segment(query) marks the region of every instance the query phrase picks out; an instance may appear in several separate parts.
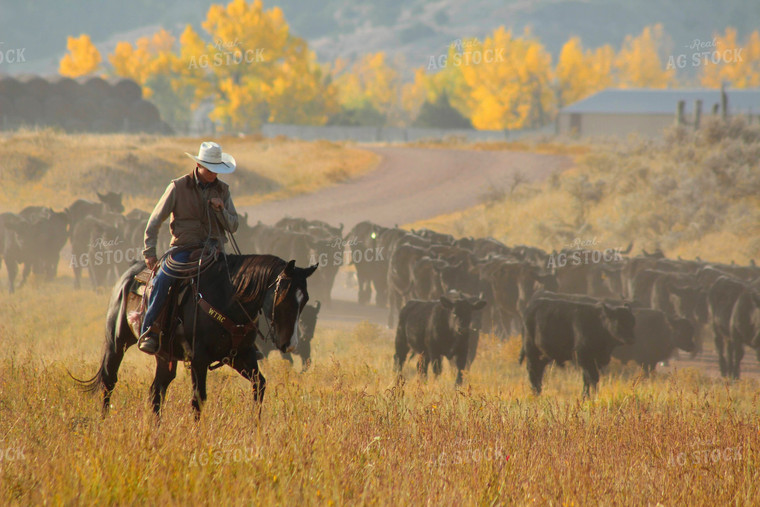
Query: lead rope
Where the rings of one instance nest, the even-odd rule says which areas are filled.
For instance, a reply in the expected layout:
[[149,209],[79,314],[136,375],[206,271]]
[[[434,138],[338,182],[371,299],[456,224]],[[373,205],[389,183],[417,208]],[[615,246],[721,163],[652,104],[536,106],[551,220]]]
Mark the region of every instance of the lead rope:
[[[199,303],[199,300],[202,296],[200,292],[200,275],[205,270],[203,267],[204,255],[207,248],[211,247],[211,239],[210,218],[208,206],[206,206],[207,218],[209,221],[209,232],[206,240],[204,243],[202,252],[198,259],[197,270],[195,277],[194,303],[192,341],[191,350],[193,357],[196,350],[197,320]],[[215,248],[210,248],[209,256],[205,258],[210,261],[215,255]],[[206,268],[207,268],[213,263],[209,262]],[[225,257],[225,266],[226,264],[226,255]],[[195,263],[186,263],[190,265]],[[186,368],[188,363],[186,359]],[[192,360],[192,356],[188,359]]]

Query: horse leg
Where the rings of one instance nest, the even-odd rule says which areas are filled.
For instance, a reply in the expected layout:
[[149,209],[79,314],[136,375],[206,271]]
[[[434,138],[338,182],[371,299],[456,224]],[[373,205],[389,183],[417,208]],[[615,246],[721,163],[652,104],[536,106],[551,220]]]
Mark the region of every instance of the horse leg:
[[157,363],[155,377],[150,389],[150,393],[153,411],[160,418],[162,405],[165,398],[167,387],[173,381],[176,376],[177,362],[168,362],[163,359],[157,357],[156,360]]
[[111,396],[118,380],[118,370],[123,359],[124,355],[124,348],[117,348],[114,350],[109,347],[104,354],[101,364],[101,368],[97,375],[102,391],[102,416],[105,417],[108,413],[110,408]]
[[251,347],[244,355],[239,354],[233,363],[233,368],[245,378],[251,381],[254,399],[254,412],[260,419],[263,399],[266,386],[266,381],[259,368],[256,351],[255,347]]
[[191,368],[192,374],[193,394],[193,398],[191,403],[195,413],[195,418],[197,422],[200,419],[202,407],[207,398],[206,385],[208,367],[208,363],[204,361],[198,361],[194,358]]

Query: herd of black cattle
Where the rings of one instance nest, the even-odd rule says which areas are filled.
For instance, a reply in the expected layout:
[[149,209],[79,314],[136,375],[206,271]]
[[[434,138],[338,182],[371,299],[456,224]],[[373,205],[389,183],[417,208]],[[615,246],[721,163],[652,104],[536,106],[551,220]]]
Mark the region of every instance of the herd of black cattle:
[[[309,297],[327,305],[340,266],[351,264],[355,270],[359,304],[374,304],[388,308],[389,327],[396,327],[394,366],[399,373],[410,352],[419,354],[418,371],[425,375],[431,362],[434,374],[440,374],[444,356],[458,369],[457,384],[476,356],[479,332],[505,337],[522,332],[521,364],[525,360],[533,391],[540,393],[544,368],[550,363],[575,362],[583,371],[584,395],[598,384],[599,369],[609,363],[611,355],[623,361],[635,360],[648,374],[678,348],[696,355],[701,349],[702,337],[713,335],[722,376],[738,378],[745,345],[755,349],[760,358],[760,267],[667,258],[660,252],[629,256],[631,247],[612,256],[577,246],[549,253],[535,247],[506,245],[491,238],[458,238],[427,229],[407,231],[362,221],[345,234],[342,228],[321,221],[286,217],[274,225],[248,224],[245,215],[234,237],[243,253],[270,253],[304,266],[317,263],[321,266],[309,280]],[[85,269],[94,288],[110,286],[133,261],[142,259],[143,234],[150,213],[135,209],[125,215],[120,193],[98,194],[99,202],[80,199],[60,213],[45,207],[28,207],[18,213],[0,213],[0,259],[5,261],[12,292],[20,263],[24,265],[21,287],[31,272],[47,279],[54,278],[64,244],[70,240],[75,287],[80,287],[81,271]],[[311,338],[319,309],[319,305],[308,310],[307,333]],[[168,249],[168,227],[162,227],[158,251]],[[298,351],[307,366],[311,347]]]

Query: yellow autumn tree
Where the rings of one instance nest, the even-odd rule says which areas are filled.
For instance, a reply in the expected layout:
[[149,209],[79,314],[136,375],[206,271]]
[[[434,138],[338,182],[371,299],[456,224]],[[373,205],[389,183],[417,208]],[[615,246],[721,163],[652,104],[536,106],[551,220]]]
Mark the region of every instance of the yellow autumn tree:
[[316,56],[313,52],[309,51],[306,57],[300,57],[301,51],[307,51],[305,42],[299,41],[304,46],[289,57],[283,64],[277,77],[271,82],[265,82],[262,86],[262,91],[269,109],[268,122],[279,123],[322,125],[328,122],[329,118],[339,110],[337,88],[331,85],[329,72],[316,62]]
[[614,51],[608,44],[593,51],[583,49],[580,38],[572,37],[565,44],[561,50],[555,72],[559,89],[559,105],[564,106],[577,101],[593,93],[600,91],[613,85],[612,65],[614,58]]
[[333,68],[334,83],[338,89],[338,93],[340,104],[344,109],[353,110],[359,110],[368,106],[386,118],[387,124],[396,125],[402,121],[401,91],[402,85],[399,71],[388,62],[384,52],[365,54],[349,68],[343,60],[337,60]]
[[179,50],[170,61],[172,80],[172,88],[177,94],[189,96],[192,107],[196,109],[200,102],[214,94],[214,85],[207,77],[206,69],[200,68],[196,59],[206,51],[206,44],[197,32],[189,24],[185,28],[179,39]]
[[191,120],[192,112],[211,92],[212,88],[201,72],[190,68],[187,48],[191,48],[191,52],[205,49],[205,45],[196,32],[188,25],[180,38],[180,46],[178,52],[177,41],[166,29],[161,29],[151,36],[142,37],[137,40],[134,45],[123,41],[118,43],[114,51],[108,58],[115,75],[135,80],[143,89],[143,96],[152,100],[160,111],[162,118],[176,127],[186,127]]
[[[402,106],[408,117],[416,118],[424,102],[435,103],[445,94],[452,107],[466,117],[470,116],[470,112],[467,99],[470,89],[462,74],[461,59],[461,50],[480,43],[475,39],[460,39],[461,47],[457,44],[450,44],[444,56],[432,57],[427,66],[415,69],[414,80],[402,86]],[[455,57],[459,54],[459,60]],[[456,65],[457,61],[461,65]]]
[[614,61],[614,66],[617,71],[619,85],[624,88],[632,87],[663,88],[675,83],[675,69],[666,69],[660,58],[659,53],[664,43],[664,31],[661,24],[645,27],[640,35],[635,37],[627,35],[623,44]]
[[102,62],[102,58],[99,52],[87,34],[82,34],[78,37],[67,37],[67,47],[68,53],[64,55],[59,66],[59,73],[64,76],[72,77],[72,78],[90,74],[96,71]]
[[[303,39],[293,36],[281,10],[276,7],[265,11],[260,0],[248,3],[244,0],[234,0],[226,6],[212,5],[202,26],[212,41],[191,65],[205,71],[206,77],[214,84],[215,106],[210,118],[221,122],[230,129],[245,129],[258,128],[263,121],[277,122],[297,120],[302,123],[323,124],[335,109],[334,92],[320,67],[316,64]],[[323,97],[323,101],[313,99]]]
[[176,40],[168,31],[161,29],[152,36],[139,38],[134,46],[127,42],[118,42],[113,53],[108,56],[109,62],[112,66],[115,75],[135,80],[139,84],[143,87],[143,96],[150,98],[154,92],[147,82],[152,78],[161,74],[166,75],[170,74],[175,56],[173,52]]
[[719,88],[724,82],[735,88],[743,88],[760,87],[760,32],[756,30],[749,34],[743,44],[738,41],[736,29],[728,27],[723,35],[715,34],[715,48],[704,49],[712,54],[706,57],[700,54],[698,58],[701,69],[700,80],[702,85],[712,88]]
[[220,123],[228,130],[246,130],[258,128],[263,121],[323,124],[338,110],[335,88],[331,83],[327,72],[317,64],[305,41],[292,35],[280,8],[265,10],[261,1],[233,0],[226,5],[212,4],[202,25],[206,35],[200,35],[188,24],[177,42],[169,32],[161,30],[151,37],[142,37],[134,45],[121,41],[108,58],[116,75],[132,78],[142,85],[145,97],[152,97],[162,111],[184,122],[189,121],[189,112],[206,100],[214,103],[209,118]]
[[553,75],[550,55],[540,43],[531,36],[530,32],[526,32],[523,37],[514,37],[511,31],[500,27],[480,45],[471,49],[471,54],[481,50],[484,55],[491,51],[500,57],[491,63],[461,65],[463,76],[469,91],[467,98],[468,108],[471,113],[470,119],[475,128],[493,130],[533,128],[546,124],[553,117],[556,107],[556,100],[552,85]]

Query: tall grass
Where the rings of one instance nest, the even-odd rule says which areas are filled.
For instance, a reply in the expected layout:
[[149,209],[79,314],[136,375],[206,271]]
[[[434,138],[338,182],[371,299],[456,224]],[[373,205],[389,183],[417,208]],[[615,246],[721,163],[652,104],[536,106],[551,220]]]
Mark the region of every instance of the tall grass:
[[454,389],[455,371],[446,365],[442,376],[422,381],[414,372],[414,359],[405,367],[403,382],[392,375],[393,332],[365,322],[351,328],[322,322],[315,336],[312,368],[304,375],[274,354],[261,365],[269,382],[260,422],[253,415],[250,385],[228,368],[209,373],[209,399],[199,424],[191,416],[189,375],[182,366],[169,391],[161,425],[156,424],[145,401],[153,369],[152,359],[133,348],[127,353],[109,417],[100,419],[97,399],[79,393],[65,371],[84,377],[95,371],[99,357],[107,295],[69,289],[67,279],[39,289],[27,288],[14,297],[0,295],[2,346],[0,359],[0,448],[8,458],[0,462],[0,504],[254,503],[259,504],[566,504],[753,504],[758,496],[758,382],[751,379],[728,383],[687,370],[643,380],[636,368],[614,365],[602,379],[597,397],[582,401],[580,373],[573,368],[549,368],[542,397],[531,396],[525,370],[517,364],[518,337],[504,342],[485,336],[462,389]]

